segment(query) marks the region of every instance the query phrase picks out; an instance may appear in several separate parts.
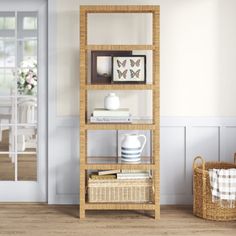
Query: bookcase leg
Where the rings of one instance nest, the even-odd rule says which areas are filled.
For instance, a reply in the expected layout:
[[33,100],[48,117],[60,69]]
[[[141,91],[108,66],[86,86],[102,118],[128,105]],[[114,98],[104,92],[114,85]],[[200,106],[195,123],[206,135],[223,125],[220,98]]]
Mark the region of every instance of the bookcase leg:
[[85,219],[85,211],[84,207],[80,206],[80,211],[79,218],[81,219]]
[[160,220],[160,208],[158,207],[157,206],[154,213],[155,215],[154,216],[155,220]]

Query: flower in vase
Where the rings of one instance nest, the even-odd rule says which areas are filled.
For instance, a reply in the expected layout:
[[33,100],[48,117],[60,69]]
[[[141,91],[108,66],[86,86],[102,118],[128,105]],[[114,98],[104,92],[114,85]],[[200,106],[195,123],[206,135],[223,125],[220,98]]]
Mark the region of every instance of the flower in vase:
[[32,60],[26,60],[21,63],[21,69],[19,69],[17,73],[18,75],[17,87],[20,94],[32,95],[37,93],[37,65],[36,61]]

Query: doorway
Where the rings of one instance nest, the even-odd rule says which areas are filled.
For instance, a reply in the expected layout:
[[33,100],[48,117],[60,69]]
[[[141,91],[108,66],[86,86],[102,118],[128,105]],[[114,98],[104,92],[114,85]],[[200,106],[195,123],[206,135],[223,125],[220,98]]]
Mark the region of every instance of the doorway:
[[7,0],[9,1],[0,0],[0,106],[0,202],[43,202],[47,201],[47,193],[46,189],[47,177],[47,124],[46,120],[47,114],[47,8],[47,0],[41,0],[34,1],[30,0]]

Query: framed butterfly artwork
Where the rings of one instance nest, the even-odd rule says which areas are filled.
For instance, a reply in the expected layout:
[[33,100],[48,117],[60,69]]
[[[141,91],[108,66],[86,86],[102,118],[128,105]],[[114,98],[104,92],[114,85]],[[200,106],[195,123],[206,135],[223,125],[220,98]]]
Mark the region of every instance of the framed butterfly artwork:
[[146,83],[146,56],[144,55],[133,55],[127,56],[113,56],[112,61],[112,82],[115,83]]
[[127,56],[132,55],[132,51],[91,51],[91,83],[94,84],[110,84],[112,81],[112,57],[117,56]]

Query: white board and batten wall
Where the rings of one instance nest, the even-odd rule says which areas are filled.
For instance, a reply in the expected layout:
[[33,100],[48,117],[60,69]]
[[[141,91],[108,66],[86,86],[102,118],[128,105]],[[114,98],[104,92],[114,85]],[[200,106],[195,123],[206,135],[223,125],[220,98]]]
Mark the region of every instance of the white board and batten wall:
[[[79,102],[79,6],[85,4],[148,4],[156,4],[161,6],[161,42],[160,46],[161,52],[160,64],[161,74],[161,136],[160,140],[161,152],[161,204],[189,204],[192,200],[192,160],[197,155],[202,155],[206,160],[233,161],[233,154],[236,150],[236,108],[235,104],[236,70],[234,63],[236,59],[236,18],[234,11],[236,4],[235,0],[175,0],[143,1],[106,1],[53,0],[49,0],[49,153],[48,200],[50,204],[61,203],[78,204],[79,194]],[[134,16],[125,19],[125,25],[132,26],[132,31],[128,28],[121,27],[124,20],[118,21],[118,26],[114,28],[110,26],[116,19],[107,22],[103,15],[100,20],[106,22],[106,27],[99,31],[95,23],[91,24],[90,40],[112,40],[112,35],[126,36],[128,40],[149,40],[149,36],[141,31],[147,27],[148,19],[140,21]],[[102,103],[101,93],[92,95],[90,109]],[[96,140],[91,142],[89,152],[93,153],[97,144]],[[106,135],[102,134],[105,140],[115,140],[109,131]],[[147,106],[145,112],[136,106],[137,115],[151,111]],[[133,96],[132,104],[137,104],[137,97]],[[109,153],[115,151],[111,143],[112,148],[105,150]],[[150,96],[144,95],[145,101],[149,102]],[[98,145],[100,151],[104,151],[102,143]],[[127,104],[123,95],[122,100],[123,104]],[[139,28],[133,27],[138,23]]]

